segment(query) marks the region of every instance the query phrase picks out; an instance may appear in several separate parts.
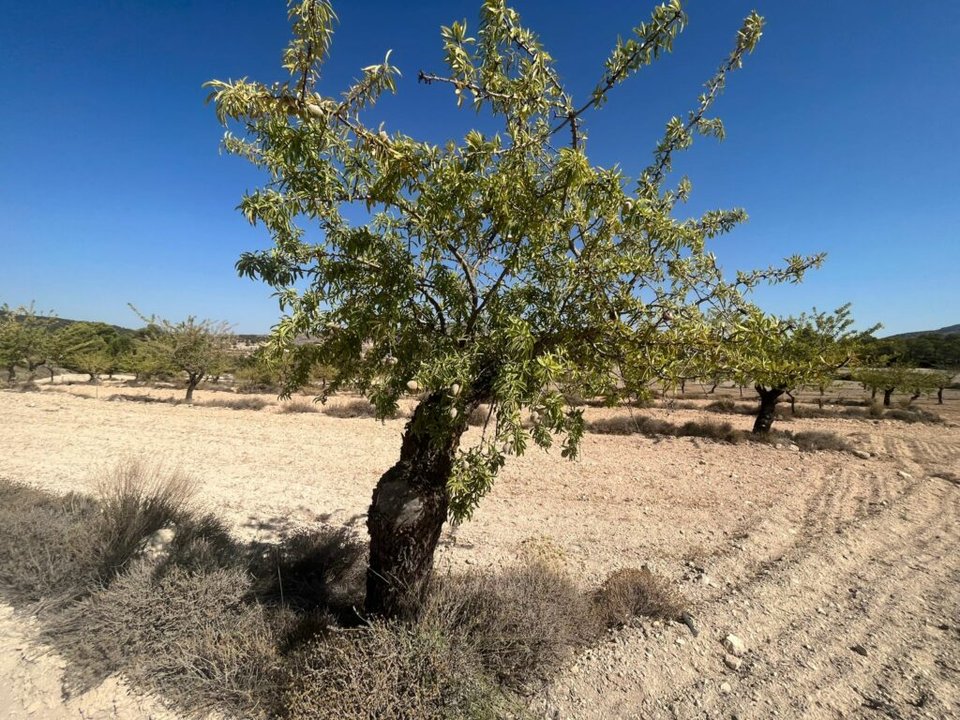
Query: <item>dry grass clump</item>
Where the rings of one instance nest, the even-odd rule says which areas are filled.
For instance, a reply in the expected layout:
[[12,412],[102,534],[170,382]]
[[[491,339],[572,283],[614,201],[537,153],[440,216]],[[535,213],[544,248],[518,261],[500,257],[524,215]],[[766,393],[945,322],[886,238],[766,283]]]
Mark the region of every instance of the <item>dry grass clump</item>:
[[610,575],[600,588],[595,591],[592,598],[595,612],[606,627],[622,627],[638,616],[643,616],[669,620],[678,620],[685,609],[682,596],[665,580],[657,576],[645,566],[639,569],[629,568],[616,571]]
[[148,395],[143,395],[124,393],[114,393],[105,399],[109,402],[137,402],[149,404],[154,403],[178,404],[179,401],[173,398],[159,398]]
[[544,681],[574,649],[596,641],[604,629],[591,608],[590,602],[561,569],[545,563],[530,562],[506,569],[498,573],[480,572],[452,575],[438,579],[428,597],[421,624],[440,629],[447,636],[468,647],[484,669],[506,687],[520,689]]
[[888,409],[882,417],[907,423],[915,423],[938,424],[943,423],[943,419],[938,414],[917,408],[918,409]]
[[848,443],[846,439],[832,432],[818,431],[802,431],[787,434],[789,440],[796,444],[801,450],[810,451],[838,451],[845,452],[850,451],[854,448]]
[[151,465],[135,458],[119,463],[112,477],[99,484],[98,491],[100,514],[98,521],[99,548],[97,553],[101,580],[107,581],[122,571],[124,567],[139,551],[144,539],[166,526],[175,524],[184,517],[195,489],[195,482],[179,470],[168,470],[157,464]]
[[342,403],[331,403],[324,406],[324,413],[332,417],[347,419],[352,418],[376,417],[376,410],[375,406],[365,399],[361,398]]
[[757,412],[756,403],[738,402],[731,398],[721,398],[705,405],[702,409],[709,412],[724,414],[753,415]]
[[518,716],[509,707],[517,704],[478,668],[475,656],[430,625],[375,622],[366,627],[334,633],[309,645],[297,657],[288,674],[282,695],[283,716],[291,720],[487,720]]
[[734,443],[743,439],[744,433],[738,431],[729,423],[722,423],[689,421],[681,425],[677,425],[668,421],[639,415],[620,415],[611,417],[591,420],[586,423],[587,430],[592,433],[621,435],[640,434],[647,436],[700,437]]
[[100,485],[100,500],[70,494],[61,498],[6,482],[0,484],[0,589],[8,599],[23,602],[42,602],[49,606],[56,606],[83,596],[112,581],[139,552],[144,539],[164,526],[177,522],[183,514],[192,489],[191,482],[181,474],[148,467],[139,461],[131,460],[120,464],[112,477]]
[[468,425],[476,427],[483,427],[489,420],[494,423],[495,419],[491,413],[490,405],[482,404],[471,411],[467,418]]
[[279,405],[278,412],[283,414],[300,413],[316,413],[320,410],[317,404],[311,401],[297,399],[285,402]]
[[745,442],[759,442],[767,444],[786,443],[796,444],[801,450],[810,451],[832,450],[837,451],[852,451],[852,447],[845,439],[835,433],[820,431],[775,431],[765,435],[759,435],[735,429],[729,422],[722,423],[690,421],[677,425],[665,420],[636,415],[622,415],[587,422],[587,430],[594,433],[623,435],[640,434],[647,436],[696,437],[734,444]]
[[252,582],[248,574],[240,568],[223,568],[197,572],[176,568],[157,576],[150,564],[141,561],[108,587],[76,604],[48,626],[47,636],[69,663],[64,685],[69,692],[81,693],[98,684],[110,674],[121,669],[130,680],[159,694],[166,700],[199,716],[215,708],[260,715],[275,703],[276,677],[282,662],[275,638],[284,631],[285,615],[244,600]]
[[92,499],[72,494],[58,497],[5,480],[0,480],[0,592],[6,600],[18,604],[70,600],[87,587],[96,575],[96,559],[94,550],[98,539],[99,508]]
[[210,399],[197,404],[207,407],[217,407],[235,410],[249,410],[258,411],[272,404],[260,397],[250,396],[245,397],[221,398]]

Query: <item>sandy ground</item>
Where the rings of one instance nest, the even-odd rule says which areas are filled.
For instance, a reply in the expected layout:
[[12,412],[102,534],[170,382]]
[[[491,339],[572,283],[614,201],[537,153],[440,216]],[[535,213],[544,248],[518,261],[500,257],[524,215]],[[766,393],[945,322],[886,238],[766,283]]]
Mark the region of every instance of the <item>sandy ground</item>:
[[[836,431],[873,456],[863,459],[839,452],[808,453],[754,444],[733,446],[702,439],[586,436],[581,460],[570,462],[536,450],[509,462],[492,494],[482,504],[473,521],[443,536],[440,565],[497,565],[532,551],[559,554],[581,582],[595,583],[614,568],[646,564],[681,583],[702,632],[695,639],[684,626],[646,622],[615,635],[571,664],[537,703],[545,718],[960,718],[960,487],[937,474],[960,473],[960,397],[953,395],[943,407],[920,403],[950,421],[936,426],[847,419],[794,420],[781,428]],[[403,420],[337,419],[323,413],[281,414],[275,401],[260,412],[106,399],[115,393],[175,398],[177,391],[60,384],[32,393],[0,392],[0,476],[56,491],[91,489],[120,459],[139,455],[185,469],[200,481],[202,503],[226,518],[240,536],[267,539],[293,526],[323,522],[348,525],[360,531],[374,482],[397,456]],[[85,696],[64,703],[59,696],[60,660],[35,642],[31,623],[0,608],[0,718],[171,718],[155,699],[134,695],[116,678]],[[751,418],[708,414],[696,409],[635,411],[681,422],[692,419],[728,420],[747,430]],[[732,632],[747,646],[742,658],[726,657],[722,642]],[[200,390],[199,402],[227,394]],[[626,411],[590,409],[587,417]]]

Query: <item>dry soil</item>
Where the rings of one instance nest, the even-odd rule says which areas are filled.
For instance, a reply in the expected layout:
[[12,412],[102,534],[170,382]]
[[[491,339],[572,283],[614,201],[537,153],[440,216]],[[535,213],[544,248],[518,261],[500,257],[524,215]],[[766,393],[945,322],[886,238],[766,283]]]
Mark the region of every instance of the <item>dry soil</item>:
[[[960,397],[953,395],[944,406],[921,405],[946,417],[944,426],[847,419],[794,420],[781,426],[793,430],[827,430],[843,436],[869,457],[837,452],[811,453],[751,443],[736,446],[698,438],[587,435],[578,462],[536,450],[512,459],[472,521],[443,535],[440,566],[498,566],[530,552],[558,557],[585,586],[618,568],[646,564],[681,585],[701,633],[695,638],[685,625],[640,621],[571,662],[535,705],[544,718],[943,718],[960,717],[960,491]],[[58,492],[91,489],[119,460],[138,455],[188,470],[200,483],[202,503],[225,518],[241,537],[268,539],[295,527],[328,522],[361,530],[373,483],[396,457],[404,420],[340,419],[319,413],[280,413],[277,399],[258,411],[107,399],[118,394],[172,401],[181,390],[68,385],[62,381],[32,393],[0,392],[0,476]],[[0,718],[174,718],[157,699],[136,694],[115,677],[87,695],[64,702],[58,692],[62,662],[37,642],[31,621],[0,605]],[[692,419],[728,420],[747,430],[750,417],[709,415],[698,408],[634,411],[680,422]],[[741,657],[729,656],[722,642],[731,633],[744,642]],[[588,417],[628,413],[623,410],[589,408]],[[197,401],[231,396],[200,389]],[[468,445],[481,431],[473,428],[464,440]]]

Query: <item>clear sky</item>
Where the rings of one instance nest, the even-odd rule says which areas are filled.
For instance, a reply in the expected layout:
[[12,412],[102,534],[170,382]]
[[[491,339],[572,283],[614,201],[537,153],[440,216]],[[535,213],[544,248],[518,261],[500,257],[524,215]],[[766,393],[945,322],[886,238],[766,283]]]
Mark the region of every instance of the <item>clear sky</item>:
[[[619,164],[631,176],[643,169],[667,118],[691,108],[702,85],[730,49],[742,16],[755,7],[768,19],[762,41],[715,108],[728,127],[724,143],[701,139],[676,165],[694,181],[689,214],[713,207],[744,206],[751,222],[718,241],[715,250],[729,270],[766,265],[793,253],[828,252],[827,264],[799,286],[761,292],[758,299],[771,312],[788,313],[852,302],[860,325],[884,322],[884,334],[960,323],[960,145],[955,128],[960,111],[960,2],[883,0],[754,0],[693,0],[685,4],[691,20],[671,55],[618,88],[605,108],[588,118],[589,154],[597,165]],[[279,56],[289,36],[283,0],[106,0],[71,2],[0,0],[0,302],[36,304],[65,317],[139,325],[127,303],[176,321],[189,314],[233,323],[237,332],[266,332],[279,312],[266,286],[238,278],[233,265],[242,251],[268,245],[264,230],[250,228],[235,209],[243,192],[261,180],[242,160],[219,154],[221,132],[201,85],[205,80],[247,77],[269,82],[284,79]],[[388,48],[404,75],[397,94],[377,107],[390,128],[433,141],[462,136],[476,119],[471,110],[456,111],[451,90],[417,85],[417,70],[443,70],[439,26],[464,18],[475,28],[479,0],[363,1],[335,2],[340,21],[322,92],[337,95],[364,65],[380,61]],[[577,97],[586,98],[616,37],[648,17],[652,3],[633,0],[515,0],[514,6],[541,37]]]

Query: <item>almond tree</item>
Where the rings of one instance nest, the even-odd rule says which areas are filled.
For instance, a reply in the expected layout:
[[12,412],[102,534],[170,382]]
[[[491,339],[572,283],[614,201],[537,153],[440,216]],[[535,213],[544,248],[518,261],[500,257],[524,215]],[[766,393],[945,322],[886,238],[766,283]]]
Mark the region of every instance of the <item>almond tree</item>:
[[733,328],[731,335],[735,350],[725,361],[732,369],[732,374],[738,383],[753,383],[760,401],[752,433],[768,434],[776,417],[776,407],[783,395],[809,386],[824,387],[831,382],[837,370],[849,366],[856,358],[861,345],[879,326],[863,331],[851,330],[853,322],[848,303],[831,313],[813,311],[795,318],[779,318],[754,313]]
[[[282,316],[272,333],[271,350],[294,364],[289,391],[319,362],[337,369],[326,392],[348,383],[367,395],[381,416],[391,415],[404,394],[420,399],[403,435],[398,461],[376,484],[368,516],[370,547],[366,608],[371,615],[415,615],[443,523],[468,519],[510,454],[559,443],[563,457],[575,458],[584,429],[581,411],[566,407],[563,394],[602,395],[611,400],[654,381],[673,382],[694,358],[712,352],[713,335],[703,317],[710,309],[747,306],[744,294],[761,281],[794,281],[821,258],[790,258],[784,267],[740,273],[726,280],[706,243],[746,219],[743,210],[717,210],[686,220],[674,216],[692,189],[686,177],[669,186],[673,159],[700,135],[723,138],[723,124],[708,114],[728,78],[761,36],[762,18],[748,15],[731,51],[688,114],[670,119],[648,165],[632,180],[618,168],[592,165],[587,152],[586,122],[613,90],[669,50],[687,21],[679,0],[660,5],[605,59],[596,88],[585,98],[574,98],[536,36],[502,0],[483,1],[475,35],[461,22],[441,29],[446,72],[419,72],[421,83],[451,90],[454,99],[498,120],[500,133],[466,132],[460,141],[437,145],[395,127],[371,126],[364,118],[382,93],[395,91],[398,72],[388,58],[362,69],[360,79],[339,95],[320,86],[321,66],[330,49],[335,15],[325,0],[306,0],[289,4],[294,36],[283,57],[286,78],[266,83],[247,80],[209,82],[218,118],[228,128],[223,147],[266,171],[268,184],[242,198],[240,209],[252,224],[265,226],[275,245],[268,251],[244,253],[237,264],[239,274],[262,280],[277,290]],[[481,437],[468,448],[460,447],[469,414],[483,403],[491,408]]]
[[16,378],[16,369],[19,367],[28,369],[30,379],[32,379],[37,368],[47,364],[49,359],[52,317],[38,315],[32,303],[28,306],[11,307],[6,304],[0,306],[0,366],[7,371],[7,382],[13,382]]
[[220,374],[228,361],[233,342],[233,336],[227,323],[196,319],[192,316],[177,323],[154,317],[147,318],[132,308],[148,324],[136,346],[137,363],[149,373],[168,372],[172,374],[181,373],[186,375],[186,402],[192,402],[194,391],[206,376]]

